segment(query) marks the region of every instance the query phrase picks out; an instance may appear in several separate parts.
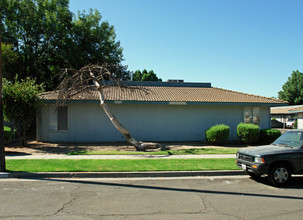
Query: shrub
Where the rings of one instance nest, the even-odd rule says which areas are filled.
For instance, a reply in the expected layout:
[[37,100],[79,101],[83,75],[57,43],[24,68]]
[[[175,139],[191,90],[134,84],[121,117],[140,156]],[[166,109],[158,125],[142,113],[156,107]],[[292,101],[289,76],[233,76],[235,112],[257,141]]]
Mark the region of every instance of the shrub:
[[260,132],[260,141],[265,144],[267,144],[271,143],[276,140],[280,135],[281,137],[281,131],[273,129],[262,129]]
[[298,120],[295,120],[293,127],[293,129],[297,129],[298,127]]
[[216,144],[223,144],[229,137],[230,130],[229,126],[222,124],[220,125],[216,125],[212,127],[206,131],[206,138],[208,142]]
[[40,104],[40,100],[38,94],[43,91],[43,85],[37,85],[35,79],[28,78],[19,80],[17,75],[14,82],[9,81],[3,78],[3,106],[4,114],[5,118],[9,121],[14,121],[17,128],[17,134],[22,142],[22,145],[25,145],[25,134],[36,117],[36,107]]
[[259,139],[260,131],[259,126],[255,125],[256,124],[244,123],[240,123],[237,127],[237,133],[241,141],[246,144],[252,144],[257,143]]
[[8,127],[4,126],[4,142],[6,143],[11,141],[12,139],[13,133],[10,127]]

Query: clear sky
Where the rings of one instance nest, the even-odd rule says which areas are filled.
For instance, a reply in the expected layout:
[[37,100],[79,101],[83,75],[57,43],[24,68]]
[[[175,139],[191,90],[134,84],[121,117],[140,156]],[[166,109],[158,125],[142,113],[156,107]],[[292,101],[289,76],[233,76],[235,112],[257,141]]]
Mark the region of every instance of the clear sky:
[[212,86],[261,96],[278,97],[278,92],[294,70],[303,71],[303,0],[297,0],[70,0],[70,10],[75,13],[80,10],[96,9],[102,14],[102,21],[107,21],[114,26],[117,37],[123,47],[124,65],[128,65],[128,69],[132,71],[145,69],[152,70],[164,81],[171,79],[182,79],[186,82],[211,82]]

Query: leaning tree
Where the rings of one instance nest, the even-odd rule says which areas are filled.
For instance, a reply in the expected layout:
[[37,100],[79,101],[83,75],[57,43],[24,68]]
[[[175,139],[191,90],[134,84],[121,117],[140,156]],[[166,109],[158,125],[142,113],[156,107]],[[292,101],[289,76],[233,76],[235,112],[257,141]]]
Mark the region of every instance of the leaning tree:
[[137,151],[145,151],[146,149],[157,148],[165,149],[165,147],[157,143],[150,143],[138,141],[133,138],[128,130],[120,123],[111,110],[107,104],[105,99],[104,90],[106,87],[115,86],[119,86],[122,90],[125,89],[140,90],[145,92],[149,92],[145,88],[138,86],[129,86],[125,83],[113,73],[113,70],[118,70],[122,68],[118,66],[113,67],[108,65],[87,65],[79,70],[71,69],[63,69],[60,73],[60,83],[58,87],[58,91],[59,93],[57,101],[58,107],[65,105],[66,101],[75,96],[84,92],[97,91],[99,96],[100,104],[106,114],[112,123],[118,131],[122,133],[125,138],[127,142],[135,147]]

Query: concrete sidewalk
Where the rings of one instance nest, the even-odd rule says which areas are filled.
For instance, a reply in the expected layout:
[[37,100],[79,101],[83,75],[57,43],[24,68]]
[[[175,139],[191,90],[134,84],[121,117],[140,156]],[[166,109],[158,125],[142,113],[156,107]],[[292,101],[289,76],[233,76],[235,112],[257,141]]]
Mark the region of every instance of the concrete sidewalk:
[[193,155],[72,155],[50,154],[43,154],[39,155],[37,154],[35,155],[10,155],[6,156],[6,159],[59,159],[72,159],[76,160],[83,159],[132,159],[203,159],[222,158],[235,158],[236,154],[215,154]]

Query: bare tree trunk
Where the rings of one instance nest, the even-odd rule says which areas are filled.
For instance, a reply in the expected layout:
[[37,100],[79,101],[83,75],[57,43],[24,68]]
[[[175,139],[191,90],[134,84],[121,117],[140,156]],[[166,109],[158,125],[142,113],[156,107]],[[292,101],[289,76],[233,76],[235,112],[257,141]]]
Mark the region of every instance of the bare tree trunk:
[[14,124],[16,125],[16,130],[17,136],[19,140],[21,145],[23,146],[21,147],[25,147],[26,145],[25,133],[22,125],[21,127],[19,123]]
[[1,42],[2,34],[1,26],[2,22],[2,19],[0,19],[0,171],[6,171],[5,155],[4,138],[4,123],[3,110],[2,91],[2,47],[1,49],[2,41]]
[[[130,133],[117,119],[110,109],[105,101],[103,90],[102,86],[95,80],[94,81],[94,83],[98,88],[100,103],[101,106],[109,118],[112,123],[118,131],[120,131],[125,138],[127,142],[135,147],[137,151],[145,151],[146,149],[150,149],[161,148],[162,151],[163,149],[164,151],[165,147],[157,143],[146,143],[139,141],[138,141],[133,138],[132,138]],[[92,72],[90,72],[90,75],[94,78],[94,76]]]
[[127,142],[136,147],[137,150],[145,150],[145,147],[139,142],[132,138],[130,133],[117,119],[108,106],[106,102],[105,104],[103,92],[101,87],[99,87],[98,92],[99,92],[100,104],[104,111],[107,115],[111,121],[114,126],[115,126],[117,130],[121,132],[125,138]]

